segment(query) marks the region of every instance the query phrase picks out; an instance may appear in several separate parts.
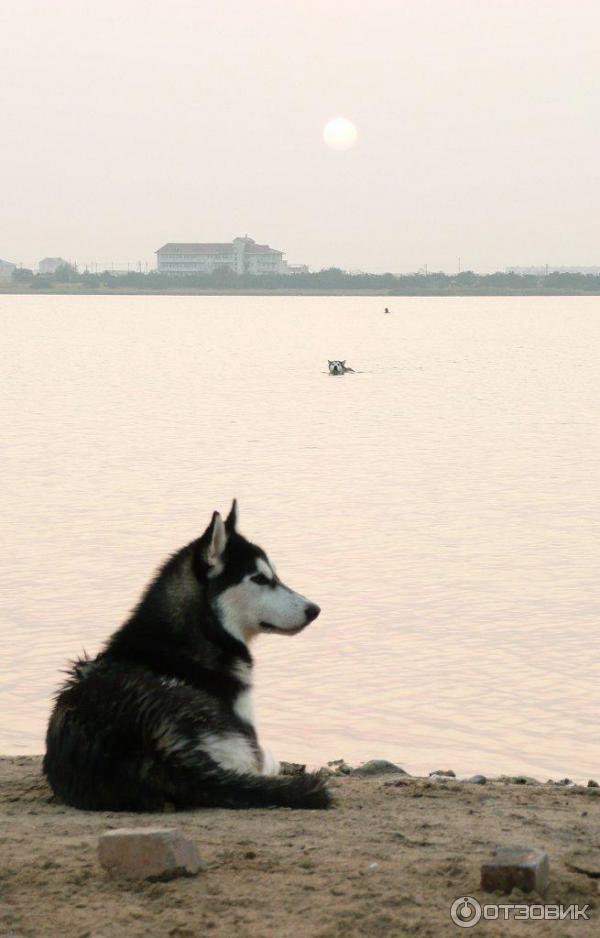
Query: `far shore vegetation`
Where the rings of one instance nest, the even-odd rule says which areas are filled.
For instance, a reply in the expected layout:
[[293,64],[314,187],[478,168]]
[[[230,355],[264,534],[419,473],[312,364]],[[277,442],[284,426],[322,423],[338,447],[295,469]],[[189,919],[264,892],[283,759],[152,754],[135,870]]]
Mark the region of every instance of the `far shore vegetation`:
[[239,275],[226,268],[207,274],[169,274],[156,271],[101,272],[79,271],[74,266],[62,265],[51,275],[40,275],[22,267],[14,269],[11,282],[0,283],[0,293],[113,294],[202,294],[317,295],[354,294],[390,296],[549,295],[600,295],[600,275],[578,273],[550,272],[545,275],[508,273],[479,274],[469,271],[449,275],[442,272],[419,273],[402,275],[391,274],[350,273],[336,267],[291,275]]

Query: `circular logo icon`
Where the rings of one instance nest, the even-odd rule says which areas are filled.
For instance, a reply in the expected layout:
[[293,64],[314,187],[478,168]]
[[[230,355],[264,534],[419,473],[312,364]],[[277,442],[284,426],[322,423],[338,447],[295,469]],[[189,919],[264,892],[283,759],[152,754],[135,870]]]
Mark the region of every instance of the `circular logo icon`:
[[455,900],[451,906],[450,915],[453,922],[460,927],[468,928],[477,924],[481,918],[482,910],[480,903],[474,898],[469,896],[464,896]]

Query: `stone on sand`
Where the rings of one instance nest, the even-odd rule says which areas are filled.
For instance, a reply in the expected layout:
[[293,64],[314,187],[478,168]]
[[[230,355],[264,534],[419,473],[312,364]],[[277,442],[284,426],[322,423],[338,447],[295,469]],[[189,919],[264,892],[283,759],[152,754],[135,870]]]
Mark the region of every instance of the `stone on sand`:
[[345,762],[343,758],[332,760],[327,763],[327,768],[335,775],[349,775],[353,772],[353,768]]
[[123,828],[110,831],[101,835],[98,844],[99,862],[111,875],[120,876],[130,879],[167,880],[179,876],[189,876],[197,874],[204,866],[194,843],[176,828],[147,827],[149,828]]
[[495,851],[492,859],[481,866],[481,888],[487,892],[499,891],[505,893],[511,892],[515,887],[525,892],[534,891],[542,895],[548,885],[549,871],[549,863],[546,851],[531,848],[519,847],[510,848],[498,847]]
[[306,770],[306,764],[286,762],[280,762],[280,773],[278,774],[289,776],[296,776],[305,774]]
[[383,759],[375,759],[367,762],[354,769],[351,773],[355,776],[372,776],[392,774],[401,775],[408,775],[400,766]]

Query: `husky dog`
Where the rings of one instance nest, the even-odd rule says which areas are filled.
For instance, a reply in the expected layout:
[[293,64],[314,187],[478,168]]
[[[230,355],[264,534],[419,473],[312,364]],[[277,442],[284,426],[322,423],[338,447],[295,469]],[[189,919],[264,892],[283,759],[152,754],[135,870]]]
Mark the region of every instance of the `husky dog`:
[[237,506],[235,500],[225,523],[217,511],[203,534],[169,559],[150,584],[128,620],[116,631],[96,658],[76,661],[59,693],[48,726],[44,771],[55,794],[68,804],[82,809],[152,811],[171,805],[178,809],[208,806],[238,808],[276,806],[295,808],[327,808],[331,799],[323,779],[315,774],[279,776],[279,765],[260,748],[254,725],[252,703],[252,659],[248,645],[261,631],[294,636],[318,616],[320,608],[282,583],[264,551],[237,532]]
[[355,373],[353,368],[346,366],[346,360],[328,360],[328,367],[330,375],[342,375],[348,372]]

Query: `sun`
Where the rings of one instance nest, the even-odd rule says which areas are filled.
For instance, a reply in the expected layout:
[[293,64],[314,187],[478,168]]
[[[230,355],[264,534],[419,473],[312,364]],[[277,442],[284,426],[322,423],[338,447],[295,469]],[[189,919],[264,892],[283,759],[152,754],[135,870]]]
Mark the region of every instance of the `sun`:
[[351,149],[356,143],[358,134],[357,129],[354,123],[346,118],[338,116],[328,121],[323,128],[323,138],[325,142],[330,148],[341,151]]

